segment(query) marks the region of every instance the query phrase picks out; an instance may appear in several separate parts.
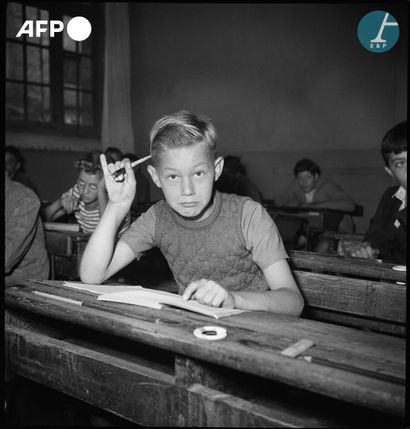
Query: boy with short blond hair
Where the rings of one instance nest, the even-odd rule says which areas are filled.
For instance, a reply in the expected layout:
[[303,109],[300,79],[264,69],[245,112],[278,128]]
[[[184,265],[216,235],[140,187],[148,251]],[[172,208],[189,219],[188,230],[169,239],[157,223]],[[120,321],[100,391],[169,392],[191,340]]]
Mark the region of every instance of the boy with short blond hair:
[[134,197],[136,185],[133,171],[128,162],[123,163],[126,172],[122,182],[116,182],[112,175],[118,165],[107,164],[105,158],[101,158],[109,199],[106,209],[84,252],[80,272],[82,281],[86,283],[101,283],[147,250],[155,246],[159,247],[167,260],[178,286],[178,292],[186,299],[194,299],[203,304],[211,306],[252,310],[262,310],[296,315],[300,315],[303,307],[303,300],[286,260],[287,255],[276,226],[262,205],[248,198],[214,191],[214,184],[221,174],[224,160],[216,154],[216,131],[211,121],[205,117],[183,111],[159,119],[154,125],[150,133],[152,165],[148,166],[148,171],[156,186],[162,189],[165,199],[158,202],[138,218],[115,244],[115,233]]

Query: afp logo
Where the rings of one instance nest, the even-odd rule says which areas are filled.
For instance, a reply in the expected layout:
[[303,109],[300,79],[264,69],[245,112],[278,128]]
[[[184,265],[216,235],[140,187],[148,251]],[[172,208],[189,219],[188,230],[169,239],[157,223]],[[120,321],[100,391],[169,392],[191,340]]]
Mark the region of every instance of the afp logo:
[[387,12],[383,11],[373,11],[363,16],[358,25],[357,34],[360,42],[364,48],[373,53],[382,53],[388,51],[394,47],[398,40],[399,36],[399,24],[393,16]]
[[[57,20],[26,20],[16,35],[18,38],[25,34],[29,37],[41,37],[41,33],[49,32],[50,37],[55,37],[55,34],[64,31],[64,22]],[[66,30],[68,35],[72,40],[80,42],[85,40],[90,36],[92,29],[90,22],[85,18],[81,16],[74,17],[68,22]]]

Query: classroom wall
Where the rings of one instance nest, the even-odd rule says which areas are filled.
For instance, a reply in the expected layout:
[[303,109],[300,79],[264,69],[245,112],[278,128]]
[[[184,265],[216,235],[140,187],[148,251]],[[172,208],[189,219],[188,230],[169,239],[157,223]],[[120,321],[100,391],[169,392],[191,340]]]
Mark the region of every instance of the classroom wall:
[[388,11],[400,22],[400,40],[394,49],[384,54],[373,54],[364,49],[356,38],[357,25],[363,15],[375,8],[370,5],[341,4],[138,4],[130,4],[133,119],[138,152],[145,153],[148,149],[148,133],[152,123],[162,115],[185,109],[208,115],[213,119],[219,134],[218,144],[221,153],[239,155],[248,168],[249,175],[257,183],[266,199],[273,199],[291,181],[293,165],[303,157],[312,158],[365,208],[365,217],[357,221],[359,231],[366,228],[369,218],[374,211],[383,189],[392,183],[384,171],[379,149],[381,138],[390,127],[407,117],[407,25],[403,6],[378,4],[377,8]]
[[[364,206],[366,216],[358,220],[360,232],[365,229],[384,188],[392,183],[384,171],[379,151],[380,139],[391,126],[407,117],[407,17],[404,6],[378,3],[377,7],[393,14],[400,24],[400,38],[393,50],[382,54],[369,53],[359,43],[356,36],[357,23],[364,14],[375,9],[371,4],[300,4],[132,3],[130,7],[130,21],[133,122],[137,154],[145,154],[149,151],[148,134],[152,123],[162,115],[185,109],[208,115],[213,119],[218,131],[219,153],[239,155],[247,166],[249,174],[259,187],[265,199],[273,199],[291,181],[293,165],[302,157],[310,157],[351,194],[356,201]],[[27,172],[37,186],[43,200],[52,200],[71,185],[76,176],[73,162],[91,148],[100,146],[100,141],[14,132],[6,132],[6,143],[20,147],[27,162]],[[160,198],[162,193],[152,185],[152,200]],[[47,141],[46,149],[42,149],[42,141]],[[51,140],[56,149],[50,149]]]
[[18,147],[24,159],[25,167],[25,172],[35,185],[41,201],[47,201],[51,202],[60,197],[61,194],[73,186],[77,179],[77,171],[74,165],[75,161],[83,157],[89,151],[96,148],[100,148],[100,141],[93,139],[82,139],[74,137],[36,134],[26,132],[6,131],[5,136],[5,144]]

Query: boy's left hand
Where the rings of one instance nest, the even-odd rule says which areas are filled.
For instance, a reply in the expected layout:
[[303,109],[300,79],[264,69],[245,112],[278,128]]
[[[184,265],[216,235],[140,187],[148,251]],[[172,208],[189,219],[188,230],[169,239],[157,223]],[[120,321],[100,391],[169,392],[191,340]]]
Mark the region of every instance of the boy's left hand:
[[233,295],[224,288],[212,280],[203,279],[189,283],[183,294],[183,299],[187,300],[194,299],[200,303],[208,306],[230,308],[235,308],[235,305]]

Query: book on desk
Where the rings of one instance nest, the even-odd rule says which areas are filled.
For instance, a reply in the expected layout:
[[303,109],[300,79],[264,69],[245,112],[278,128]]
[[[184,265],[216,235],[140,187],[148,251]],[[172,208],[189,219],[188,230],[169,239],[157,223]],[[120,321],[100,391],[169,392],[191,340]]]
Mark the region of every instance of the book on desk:
[[212,317],[217,319],[241,313],[246,310],[242,310],[207,306],[200,303],[194,300],[185,300],[179,295],[163,291],[148,289],[141,286],[120,285],[118,286],[88,285],[78,282],[64,282],[63,285],[77,289],[85,290],[97,294],[99,301],[105,301],[136,305],[157,309],[161,309],[164,306],[170,306],[179,308],[198,313],[203,315]]

